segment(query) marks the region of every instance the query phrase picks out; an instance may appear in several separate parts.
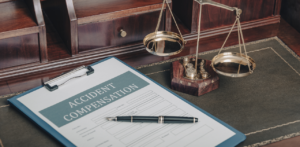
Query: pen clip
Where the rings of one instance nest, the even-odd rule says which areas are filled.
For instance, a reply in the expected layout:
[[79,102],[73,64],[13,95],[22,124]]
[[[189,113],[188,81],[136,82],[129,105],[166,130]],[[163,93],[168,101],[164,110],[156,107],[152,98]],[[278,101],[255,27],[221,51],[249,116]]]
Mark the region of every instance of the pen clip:
[[[84,76],[88,76],[94,73],[94,69],[90,66],[84,67],[86,66],[82,66],[80,67],[79,67],[58,77],[55,78],[45,83],[44,82],[44,87],[51,92],[56,90],[61,86],[74,79],[76,79]],[[71,77],[63,82],[62,83],[51,86],[51,84],[68,77],[71,75],[72,75],[78,72],[79,71],[83,70],[84,69],[88,70],[83,74],[72,77]]]

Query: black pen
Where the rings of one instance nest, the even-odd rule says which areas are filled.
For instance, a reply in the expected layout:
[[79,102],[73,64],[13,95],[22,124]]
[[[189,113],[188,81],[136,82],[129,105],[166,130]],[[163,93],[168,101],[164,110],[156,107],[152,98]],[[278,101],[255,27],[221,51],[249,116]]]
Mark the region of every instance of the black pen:
[[167,123],[194,123],[198,122],[198,118],[192,117],[188,117],[170,116],[119,116],[115,117],[107,117],[107,120],[110,121],[130,122],[134,122],[153,123],[160,123],[158,124]]

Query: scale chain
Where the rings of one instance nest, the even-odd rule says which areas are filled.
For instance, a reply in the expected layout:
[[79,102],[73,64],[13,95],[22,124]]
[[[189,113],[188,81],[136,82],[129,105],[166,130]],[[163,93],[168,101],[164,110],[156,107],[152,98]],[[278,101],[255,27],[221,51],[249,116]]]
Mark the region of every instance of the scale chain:
[[[177,28],[177,30],[178,30],[181,37],[182,38],[184,39],[182,34],[177,23],[175,18],[168,3],[169,2],[166,2],[166,0],[163,1],[163,2],[161,11],[159,16],[158,23],[156,27],[155,33],[156,35],[159,28],[161,21],[162,15],[164,8],[164,4],[166,3],[167,7],[168,7],[171,15]],[[184,43],[186,43],[185,40]]]
[[224,47],[232,31],[234,27],[237,22],[237,19],[236,19],[228,35],[227,36],[227,37],[224,42],[218,54],[220,54]]
[[[176,21],[174,16],[168,3],[166,3],[169,9],[171,15],[173,19],[178,30],[181,37],[182,38],[184,39],[182,34],[181,33],[181,32]],[[185,40],[184,43],[186,43]]]
[[[218,54],[220,54],[222,50],[223,50],[226,43],[229,38],[229,37],[231,34],[235,25],[237,25],[238,37],[239,43],[240,55],[242,55],[242,46],[241,44],[243,44],[244,49],[247,62],[249,70],[249,72],[253,73],[253,70],[251,70],[250,63],[250,61],[249,61],[247,53],[245,44],[242,30],[240,20],[240,12],[239,14],[237,10],[237,14],[236,19],[230,31],[221,48]],[[239,63],[238,75],[240,72],[240,67],[241,65]],[[242,40],[242,43],[241,42]]]
[[238,26],[240,30],[240,33],[242,41],[243,44],[246,57],[246,59],[248,62],[247,61],[248,65],[249,71],[251,73],[253,73],[253,70],[251,70],[250,65],[250,61],[249,61],[247,53],[245,44],[242,30],[239,18],[238,20]]
[[164,0],[162,6],[161,11],[159,17],[157,26],[155,31],[156,35],[159,28],[161,22],[162,14],[164,9],[164,5],[166,1],[167,0]]
[[[239,46],[240,54],[242,54],[242,49],[241,40],[241,36],[240,33],[241,35],[240,30],[238,27],[238,36]],[[240,72],[241,64],[240,65],[241,61],[239,64],[239,66],[237,74],[241,73]],[[236,17],[238,21],[239,19],[237,18],[240,18],[240,14],[238,12]]]

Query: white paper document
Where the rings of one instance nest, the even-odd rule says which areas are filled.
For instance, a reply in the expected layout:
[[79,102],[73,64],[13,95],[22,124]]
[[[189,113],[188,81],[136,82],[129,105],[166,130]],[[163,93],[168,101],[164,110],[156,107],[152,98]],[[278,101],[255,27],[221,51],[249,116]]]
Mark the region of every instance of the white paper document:
[[[92,66],[96,72],[91,75],[72,80],[62,86],[57,90],[50,92],[45,88],[41,88],[18,99],[24,105],[53,128],[76,146],[81,147],[120,147],[124,146],[137,147],[210,147],[216,146],[235,135],[235,133],[221,124],[179,98],[141,74],[114,58],[112,58]],[[106,117],[125,116],[177,116],[198,117],[198,123],[192,124],[168,124],[146,123],[115,122],[106,120]]]

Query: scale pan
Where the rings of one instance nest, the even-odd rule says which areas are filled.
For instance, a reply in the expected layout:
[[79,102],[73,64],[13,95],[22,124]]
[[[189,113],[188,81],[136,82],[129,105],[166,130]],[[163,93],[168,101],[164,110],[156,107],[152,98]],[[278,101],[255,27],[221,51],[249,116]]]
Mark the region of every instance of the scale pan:
[[[212,63],[211,65],[212,67],[218,74],[230,77],[244,77],[249,75],[253,73],[253,71],[256,67],[256,64],[254,60],[250,57],[249,56],[247,57],[243,54],[238,53],[226,52],[224,53],[222,53],[216,56],[212,59]],[[249,69],[248,62],[250,66],[250,71]]]
[[184,39],[178,34],[176,33],[164,31],[157,31],[159,32],[154,32],[146,36],[143,41],[144,45],[149,53],[159,56],[170,56],[178,54],[183,50],[185,43]]

